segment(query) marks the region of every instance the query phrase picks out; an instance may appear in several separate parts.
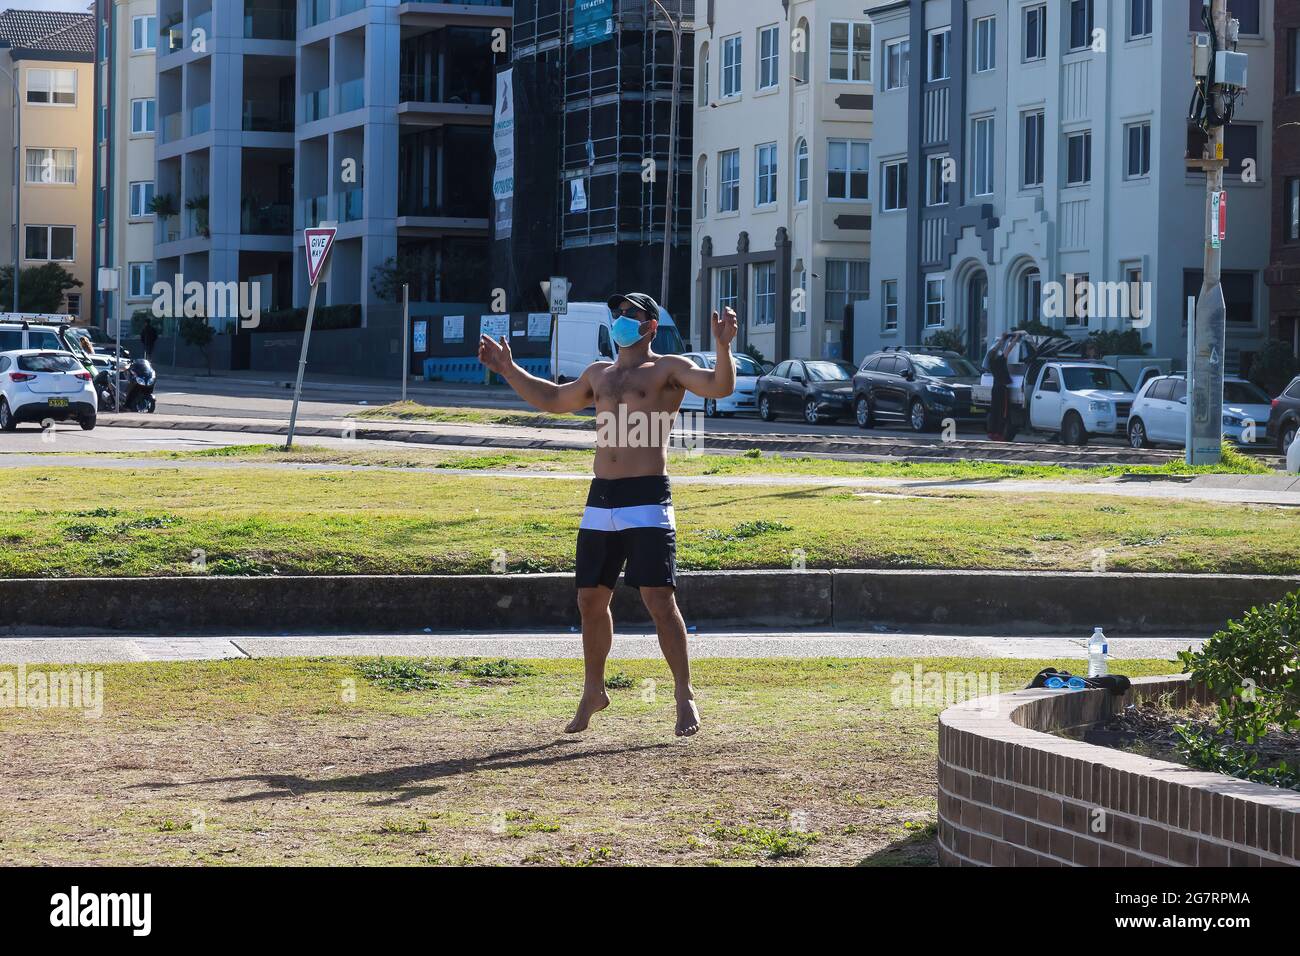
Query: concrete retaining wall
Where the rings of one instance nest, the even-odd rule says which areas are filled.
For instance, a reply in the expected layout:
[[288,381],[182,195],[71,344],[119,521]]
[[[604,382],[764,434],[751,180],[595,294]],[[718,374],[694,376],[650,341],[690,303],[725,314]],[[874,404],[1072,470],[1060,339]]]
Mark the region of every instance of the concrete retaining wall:
[[[1275,601],[1300,587],[1300,578],[1224,576],[923,571],[808,571],[683,572],[679,579],[679,601],[688,623],[711,627],[863,629],[882,624],[944,632],[1087,634],[1099,624],[1113,634],[1177,632],[1180,636],[1207,636],[1251,607]],[[555,628],[579,623],[570,574],[466,576],[208,577],[0,580],[0,629],[91,628],[149,633],[309,631],[392,632],[396,631]],[[620,586],[613,611],[620,622],[641,623],[648,621],[634,590]]]
[[1300,866],[1300,794],[1055,736],[1046,732],[1094,724],[1133,702],[1168,695],[1176,707],[1202,695],[1185,677],[1140,678],[1122,699],[1100,691],[1022,691],[958,705],[941,714],[939,732],[939,856],[943,866]]

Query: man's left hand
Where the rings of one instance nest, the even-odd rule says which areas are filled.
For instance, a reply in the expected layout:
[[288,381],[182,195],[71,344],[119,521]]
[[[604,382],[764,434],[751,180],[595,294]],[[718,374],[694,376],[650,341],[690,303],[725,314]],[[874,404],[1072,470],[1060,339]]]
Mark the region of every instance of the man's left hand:
[[712,337],[716,346],[729,346],[736,339],[738,332],[738,316],[732,307],[726,307],[721,318],[716,310],[712,315],[711,325],[712,329]]

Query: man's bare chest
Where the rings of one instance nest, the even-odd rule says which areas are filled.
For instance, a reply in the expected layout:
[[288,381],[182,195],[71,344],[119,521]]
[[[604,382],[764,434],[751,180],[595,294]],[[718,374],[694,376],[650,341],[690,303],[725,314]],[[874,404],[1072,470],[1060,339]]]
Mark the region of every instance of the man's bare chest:
[[653,407],[667,400],[665,382],[659,369],[651,365],[634,369],[623,369],[613,366],[601,371],[592,386],[598,407],[612,408],[621,405],[636,407]]

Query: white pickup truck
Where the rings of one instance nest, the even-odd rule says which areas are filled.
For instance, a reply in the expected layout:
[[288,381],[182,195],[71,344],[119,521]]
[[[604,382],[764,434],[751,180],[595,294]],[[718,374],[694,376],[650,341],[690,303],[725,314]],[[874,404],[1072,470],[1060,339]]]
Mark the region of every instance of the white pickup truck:
[[[1015,346],[1010,362],[1010,420],[1005,434],[1009,441],[1023,430],[1059,436],[1066,444],[1085,445],[1092,436],[1126,437],[1128,420],[1135,398],[1134,391],[1123,375],[1109,365],[1062,354],[1073,350],[1074,343],[1064,339],[1024,336]],[[986,370],[972,394],[975,404],[986,409],[992,405],[992,375]]]

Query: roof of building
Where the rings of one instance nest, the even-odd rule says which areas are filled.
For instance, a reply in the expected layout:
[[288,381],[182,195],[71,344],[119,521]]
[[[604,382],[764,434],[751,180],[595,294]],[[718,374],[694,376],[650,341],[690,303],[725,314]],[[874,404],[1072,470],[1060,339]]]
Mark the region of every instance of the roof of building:
[[0,13],[0,46],[25,50],[86,55],[95,54],[96,36],[93,14],[55,11],[9,9]]

